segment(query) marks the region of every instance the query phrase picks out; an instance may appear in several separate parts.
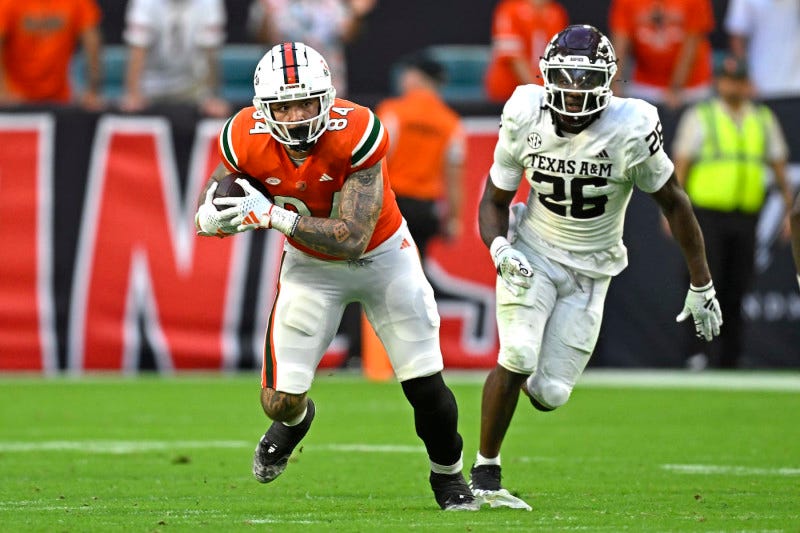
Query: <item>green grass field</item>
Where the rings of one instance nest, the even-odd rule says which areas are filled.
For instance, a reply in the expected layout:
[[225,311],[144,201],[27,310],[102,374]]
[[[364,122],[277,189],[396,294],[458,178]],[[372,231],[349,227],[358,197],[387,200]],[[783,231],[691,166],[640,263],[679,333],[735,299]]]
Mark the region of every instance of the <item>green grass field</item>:
[[[82,532],[87,531],[326,531],[349,532],[398,531],[472,532],[517,531],[629,531],[800,532],[800,374],[616,374],[588,373],[566,406],[550,414],[539,413],[521,401],[503,450],[504,484],[534,506],[533,512],[484,508],[478,513],[444,513],[437,508],[427,481],[428,461],[414,433],[411,410],[396,383],[370,383],[353,376],[319,376],[310,392],[317,405],[316,422],[283,476],[270,485],[257,484],[250,472],[253,447],[267,426],[258,402],[258,375],[113,378],[2,378],[0,388],[0,531]],[[446,376],[460,403],[460,429],[465,441],[465,470],[470,466],[477,447],[481,374]]]

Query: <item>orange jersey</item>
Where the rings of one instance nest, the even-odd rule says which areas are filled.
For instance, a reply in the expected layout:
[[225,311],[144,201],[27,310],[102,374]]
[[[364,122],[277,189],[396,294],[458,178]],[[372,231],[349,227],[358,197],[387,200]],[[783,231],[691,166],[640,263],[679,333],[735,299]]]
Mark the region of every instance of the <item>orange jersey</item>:
[[528,63],[533,74],[538,77],[535,83],[542,84],[541,75],[538,64],[546,46],[552,37],[568,25],[568,14],[564,7],[555,1],[537,5],[529,0],[502,0],[495,8],[492,25],[492,58],[485,77],[485,87],[489,98],[495,101],[504,101],[510,97],[517,85],[524,83],[516,75],[510,60],[518,57]]
[[28,101],[48,101],[67,102],[70,97],[68,67],[79,38],[84,31],[97,25],[100,19],[100,11],[95,0],[63,0],[59,1],[45,0],[0,0],[0,38],[2,42],[2,60],[6,75],[6,82],[11,93]]
[[[338,199],[345,181],[354,172],[368,168],[382,161],[389,147],[388,135],[379,120],[368,108],[337,98],[331,111],[328,129],[320,137],[304,162],[298,167],[291,161],[283,144],[272,137],[260,112],[251,106],[241,110],[224,124],[219,139],[220,157],[229,171],[245,173],[262,181],[277,205],[293,210],[305,216],[332,218],[338,217]],[[402,219],[384,164],[383,178],[384,194],[382,209],[373,234],[366,250],[371,250],[395,233],[400,226]],[[311,255],[326,259],[336,259],[307,248],[292,238],[288,238],[293,246]]]
[[464,142],[458,115],[446,105],[434,91],[415,90],[402,97],[385,100],[376,108],[376,112],[384,121],[393,136],[391,150],[386,159],[393,189],[397,195],[425,200],[437,200],[443,196],[445,160],[454,143]]
[[670,86],[672,74],[684,41],[689,34],[700,34],[701,41],[685,84],[686,88],[709,84],[712,78],[711,63],[712,49],[708,36],[715,24],[711,2],[707,0],[613,0],[610,9],[609,25],[612,33],[629,37],[631,54],[635,62],[633,80],[647,85],[666,88]]

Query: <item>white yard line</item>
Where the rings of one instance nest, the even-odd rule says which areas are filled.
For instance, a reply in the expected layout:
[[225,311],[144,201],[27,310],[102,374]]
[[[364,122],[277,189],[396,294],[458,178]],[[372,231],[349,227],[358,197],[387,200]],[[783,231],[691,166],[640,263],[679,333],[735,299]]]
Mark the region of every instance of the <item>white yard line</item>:
[[[694,372],[682,370],[645,370],[593,369],[586,369],[575,388],[605,388],[609,387],[626,388],[685,389],[740,390],[789,392],[800,392],[800,372],[794,371],[777,372],[767,371],[716,371]],[[474,371],[445,371],[445,378],[448,383],[466,383],[483,382],[488,372]]]
[[704,372],[633,370],[615,370],[591,369],[582,376],[580,383],[587,386],[607,387],[683,388],[704,389],[749,390],[793,392],[800,391],[800,372],[716,371]]
[[673,472],[681,474],[712,475],[764,476],[800,476],[800,468],[770,468],[750,467],[731,465],[688,464],[663,464],[660,468]]
[[[0,442],[0,453],[51,451],[70,451],[91,454],[127,454],[168,451],[175,452],[184,449],[250,449],[254,444],[246,441],[155,441],[151,440],[141,441],[114,441],[88,440],[86,441],[32,441]],[[770,468],[734,465],[690,464],[663,464],[657,466],[661,469],[678,474],[699,475],[770,476],[800,476],[800,468],[792,467],[774,467]],[[331,443],[327,444],[313,444],[308,448],[321,452],[372,453],[395,454],[420,454],[425,452],[424,446],[414,445],[374,445],[362,443]],[[540,457],[517,457],[522,461],[550,461],[554,458]]]
[[[737,370],[733,371],[713,370],[698,372],[676,369],[629,369],[589,368],[582,375],[576,387],[613,387],[626,388],[742,390],[792,392],[800,392],[800,373],[796,370]],[[113,375],[109,376],[49,377],[26,374],[12,377],[0,376],[0,385],[39,384],[53,382],[83,386],[93,383],[113,384],[136,382],[136,377]],[[212,385],[225,382],[229,378],[238,379],[239,374],[187,373],[161,377],[162,380],[176,386],[208,383]],[[447,383],[482,384],[490,370],[444,370]],[[358,372],[350,370],[329,372],[321,372],[316,376],[317,381],[329,383],[349,383],[366,379]]]
[[87,441],[36,441],[0,442],[0,452],[66,451],[72,451],[97,454],[126,454],[159,451],[172,451],[189,448],[195,449],[200,448],[245,448],[254,447],[254,443],[243,441],[127,441],[85,440]]
[[[228,449],[253,448],[256,444],[246,441],[155,441],[151,440],[135,441],[87,440],[65,441],[20,441],[0,442],[0,453],[19,452],[60,451],[70,451],[94,454],[125,454],[166,451],[178,451],[182,449]],[[314,450],[325,451],[365,453],[420,453],[425,451],[424,446],[398,445],[373,445],[362,443],[352,443],[348,444],[312,444]]]

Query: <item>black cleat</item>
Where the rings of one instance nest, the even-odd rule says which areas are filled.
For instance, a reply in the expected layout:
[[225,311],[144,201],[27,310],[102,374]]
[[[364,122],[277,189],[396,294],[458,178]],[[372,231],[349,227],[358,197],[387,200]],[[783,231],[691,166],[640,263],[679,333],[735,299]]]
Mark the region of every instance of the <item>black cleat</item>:
[[477,466],[473,465],[470,472],[470,487],[472,492],[479,504],[487,503],[492,507],[505,507],[517,509],[524,509],[530,511],[533,509],[525,501],[513,495],[501,485],[501,465],[483,465]]
[[308,431],[315,415],[315,407],[312,400],[308,398],[308,404],[306,417],[300,424],[290,427],[280,422],[274,422],[260,440],[255,450],[253,465],[253,474],[260,483],[269,483],[279,476],[285,469],[292,452]]
[[465,480],[461,473],[453,474],[442,474],[431,472],[429,480],[434,493],[435,498],[440,507],[446,511],[477,511],[480,506],[476,501]]

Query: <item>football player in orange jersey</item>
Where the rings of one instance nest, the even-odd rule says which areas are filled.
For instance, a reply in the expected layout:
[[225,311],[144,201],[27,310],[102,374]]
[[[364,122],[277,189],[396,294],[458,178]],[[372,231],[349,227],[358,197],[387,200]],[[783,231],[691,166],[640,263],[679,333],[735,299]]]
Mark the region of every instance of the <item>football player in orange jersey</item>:
[[[336,332],[346,303],[359,301],[387,351],[404,393],[413,408],[416,431],[426,446],[431,466],[429,479],[437,502],[444,510],[474,510],[478,508],[462,474],[462,439],[457,430],[458,411],[454,396],[442,379],[443,364],[439,341],[439,317],[432,289],[422,270],[416,246],[399,211],[384,168],[389,139],[382,125],[370,109],[336,97],[328,67],[322,55],[302,43],[289,42],[274,46],[257,65],[254,76],[254,106],[242,109],[222,127],[219,144],[222,162],[201,194],[196,223],[200,235],[225,235],[258,228],[271,228],[287,235],[278,289],[268,325],[263,360],[261,401],[264,412],[273,421],[255,450],[253,473],[260,483],[269,483],[284,471],[291,453],[310,428],[316,405],[306,396],[320,360]],[[246,192],[242,197],[213,198],[217,180],[231,172],[243,172],[261,181],[272,199],[266,197],[245,180],[236,180]]]

